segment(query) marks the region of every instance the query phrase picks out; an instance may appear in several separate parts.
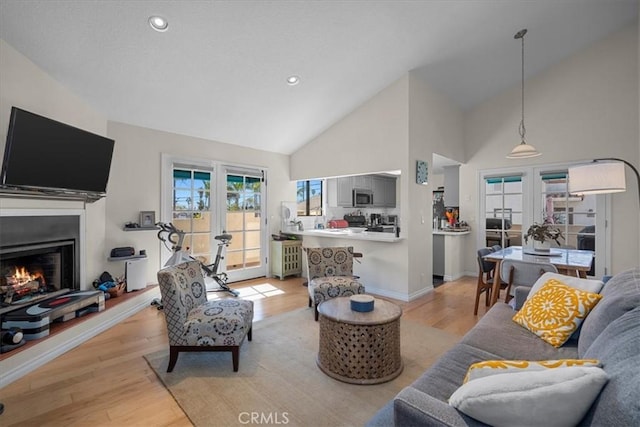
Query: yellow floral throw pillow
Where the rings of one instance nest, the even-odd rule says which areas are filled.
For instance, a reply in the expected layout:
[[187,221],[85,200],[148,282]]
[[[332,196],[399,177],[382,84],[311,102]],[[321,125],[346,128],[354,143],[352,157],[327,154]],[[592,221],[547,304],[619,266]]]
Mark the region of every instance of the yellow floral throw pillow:
[[532,297],[527,300],[519,312],[514,316],[513,320],[556,348],[563,345],[580,325],[584,319],[603,296],[599,294],[584,291],[568,286],[556,279],[550,279]]
[[469,367],[463,383],[476,379],[492,375],[528,371],[539,371],[549,369],[571,367],[581,366],[600,367],[600,361],[596,359],[559,359],[557,360],[525,361],[526,360],[490,360],[474,363]]

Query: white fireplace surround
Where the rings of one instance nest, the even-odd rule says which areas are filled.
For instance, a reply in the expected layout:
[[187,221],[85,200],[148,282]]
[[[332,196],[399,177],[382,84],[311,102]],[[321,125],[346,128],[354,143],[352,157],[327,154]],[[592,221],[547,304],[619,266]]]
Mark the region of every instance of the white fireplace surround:
[[[141,293],[101,313],[96,314],[72,327],[52,336],[39,340],[35,344],[0,361],[0,388],[4,387],[9,384],[111,327],[148,306],[153,299],[160,297],[158,288]],[[87,279],[86,215],[85,209],[68,209],[0,208],[0,217],[31,216],[79,216],[79,240],[80,286],[81,290],[92,289]]]

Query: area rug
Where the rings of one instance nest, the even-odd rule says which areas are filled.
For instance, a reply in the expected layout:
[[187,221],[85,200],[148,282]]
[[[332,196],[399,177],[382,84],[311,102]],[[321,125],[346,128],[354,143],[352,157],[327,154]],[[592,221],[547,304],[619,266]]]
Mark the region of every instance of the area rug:
[[249,424],[300,426],[362,426],[397,393],[416,379],[441,355],[460,340],[457,336],[407,320],[401,319],[401,350],[404,367],[402,374],[390,382],[374,385],[356,385],[340,382],[324,374],[316,365],[318,346],[318,323],[314,321],[311,309],[302,309],[253,323],[253,342],[245,341],[240,350],[239,372],[233,373],[230,353],[181,353],[172,373],[166,373],[169,349],[145,355],[147,362],[167,388],[195,426],[245,426]]

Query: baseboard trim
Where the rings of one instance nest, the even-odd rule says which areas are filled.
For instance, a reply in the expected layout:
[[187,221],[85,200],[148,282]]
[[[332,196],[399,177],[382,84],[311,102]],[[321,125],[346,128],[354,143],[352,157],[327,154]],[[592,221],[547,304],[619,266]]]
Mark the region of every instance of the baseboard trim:
[[434,290],[433,285],[429,285],[424,288],[418,291],[408,295],[404,293],[396,292],[375,288],[368,286],[366,288],[366,293],[395,299],[400,301],[407,302],[411,301],[420,297]]
[[68,351],[74,348],[141,310],[149,305],[153,299],[159,297],[159,288],[144,291],[139,295],[132,298],[82,322],[77,325],[44,340],[0,362],[0,388],[4,387]]

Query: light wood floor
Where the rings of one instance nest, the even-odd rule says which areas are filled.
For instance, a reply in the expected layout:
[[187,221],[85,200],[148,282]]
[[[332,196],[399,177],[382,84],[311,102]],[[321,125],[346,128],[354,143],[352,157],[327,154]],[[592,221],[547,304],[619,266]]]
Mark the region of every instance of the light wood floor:
[[[100,426],[104,425],[123,426],[174,426],[191,425],[188,419],[141,356],[167,347],[167,340],[163,312],[149,306],[119,324],[0,390],[0,400],[5,406],[4,414],[0,415],[0,426]],[[403,309],[405,317],[461,336],[472,327],[486,311],[482,298],[478,316],[473,315],[476,278],[467,277],[438,287],[431,293],[408,303],[396,301]],[[307,290],[299,277],[285,280],[263,278],[234,284],[234,289],[267,282],[282,290],[283,294],[254,301],[255,321],[307,306]],[[313,321],[311,310],[308,321]]]

